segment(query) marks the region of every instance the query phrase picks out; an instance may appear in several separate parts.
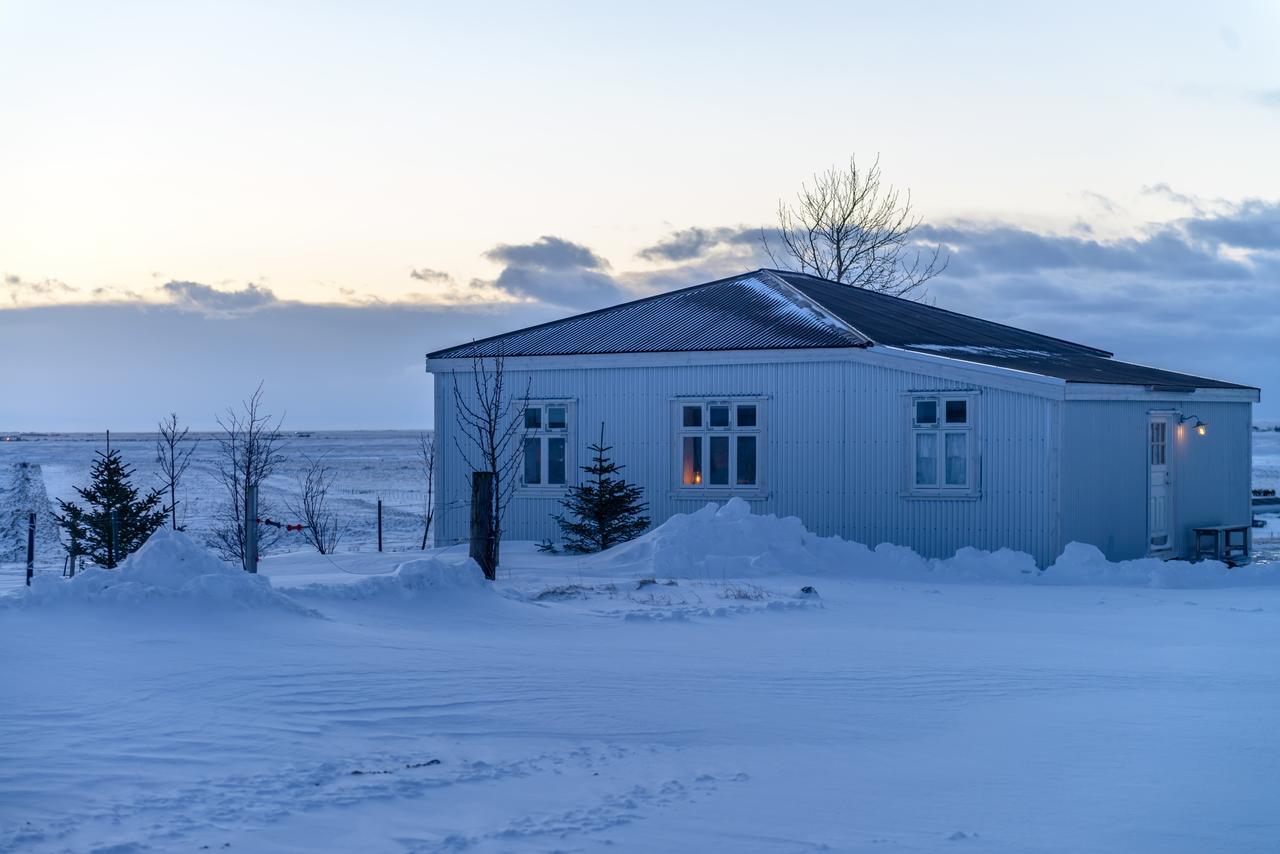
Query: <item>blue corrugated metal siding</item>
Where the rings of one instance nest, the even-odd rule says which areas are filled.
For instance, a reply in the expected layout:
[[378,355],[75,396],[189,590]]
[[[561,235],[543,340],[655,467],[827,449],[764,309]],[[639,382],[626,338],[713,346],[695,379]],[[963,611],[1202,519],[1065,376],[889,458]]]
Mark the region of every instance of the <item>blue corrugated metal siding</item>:
[[[671,407],[674,396],[767,396],[766,471],[767,498],[750,500],[756,511],[800,516],[812,530],[872,544],[891,542],[907,545],[928,556],[948,556],[961,546],[1010,547],[1029,552],[1044,564],[1056,555],[1057,542],[1052,511],[1058,490],[1051,480],[1052,414],[1060,401],[990,388],[982,389],[976,404],[982,488],[979,499],[904,498],[908,437],[903,392],[974,388],[925,374],[859,362],[855,350],[847,360],[712,365],[575,368],[510,372],[512,387],[524,388],[527,379],[532,398],[575,400],[572,442],[579,462],[604,421],[616,461],[627,466],[626,477],[644,487],[655,522],[699,508],[706,500],[674,494],[675,442]],[[467,537],[466,471],[451,442],[441,442],[441,541]],[[518,496],[511,503],[505,525],[510,537],[522,539],[557,537],[550,515],[560,509],[554,498]],[[454,415],[450,378],[437,377],[436,426],[441,435],[449,435]]]
[[1250,453],[1252,408],[1250,403],[1194,402],[1182,398],[1162,401],[1067,401],[1063,403],[1062,544],[1075,540],[1096,545],[1112,560],[1139,558],[1148,554],[1148,423],[1152,410],[1169,410],[1197,416],[1210,424],[1206,436],[1175,428],[1170,445],[1174,554],[1186,556],[1192,546],[1190,532],[1193,526],[1246,523],[1250,518]]

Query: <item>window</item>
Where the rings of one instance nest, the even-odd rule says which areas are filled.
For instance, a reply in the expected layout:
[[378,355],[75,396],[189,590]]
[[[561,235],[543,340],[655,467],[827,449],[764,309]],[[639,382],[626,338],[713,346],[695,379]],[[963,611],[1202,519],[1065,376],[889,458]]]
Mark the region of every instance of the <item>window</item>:
[[710,400],[706,401],[677,401],[677,490],[713,494],[732,494],[762,490],[763,401]]
[[569,473],[568,440],[569,405],[565,403],[529,403],[524,410],[523,418],[524,430],[523,446],[522,485],[528,487],[559,488],[566,485]]
[[973,395],[955,396],[944,394],[912,394],[910,398],[909,493],[919,495],[951,496],[976,494],[976,454],[973,417]]

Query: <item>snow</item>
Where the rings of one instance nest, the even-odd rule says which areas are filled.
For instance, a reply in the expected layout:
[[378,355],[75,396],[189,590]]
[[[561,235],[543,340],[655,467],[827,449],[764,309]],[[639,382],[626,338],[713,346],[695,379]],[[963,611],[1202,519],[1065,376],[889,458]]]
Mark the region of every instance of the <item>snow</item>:
[[1043,574],[1017,553],[965,550],[947,561],[928,561],[905,549],[815,537],[800,520],[753,515],[742,502],[675,517],[637,541],[587,557],[542,554],[529,543],[504,543],[499,580],[486,583],[461,547],[404,555],[283,555],[264,559],[259,577],[222,564],[186,535],[160,531],[117,572],[45,577],[35,589],[0,598],[0,679],[7,702],[0,706],[0,851],[573,851],[1232,852],[1271,850],[1280,830],[1271,790],[1280,768],[1275,650],[1280,640],[1280,592],[1261,575],[1206,566],[1105,565],[1096,550],[1074,546]]
[[302,614],[315,614],[275,590],[265,577],[248,573],[222,562],[184,533],[161,527],[116,570],[91,567],[66,580],[51,574],[36,575],[30,588],[20,588],[15,595],[0,598],[0,608],[19,609],[44,608],[77,604],[98,604],[124,606],[153,602],[179,603],[202,608],[238,607],[275,609]]

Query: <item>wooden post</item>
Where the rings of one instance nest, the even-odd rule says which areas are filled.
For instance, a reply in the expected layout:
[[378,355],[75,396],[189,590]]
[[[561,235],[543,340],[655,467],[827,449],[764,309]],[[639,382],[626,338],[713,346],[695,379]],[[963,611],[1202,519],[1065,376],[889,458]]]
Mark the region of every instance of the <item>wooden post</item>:
[[30,587],[32,582],[34,567],[34,548],[36,524],[36,513],[30,512],[29,517],[27,544],[26,575],[26,586]]
[[383,551],[383,523],[382,500],[379,496],[377,500],[377,548],[380,553]]
[[244,521],[244,570],[251,573],[257,573],[258,551],[257,510],[257,487],[252,485],[246,485],[245,492]]
[[470,556],[481,568],[486,579],[493,580],[497,577],[494,559],[493,538],[494,534],[493,503],[494,472],[473,471],[472,478],[470,540]]

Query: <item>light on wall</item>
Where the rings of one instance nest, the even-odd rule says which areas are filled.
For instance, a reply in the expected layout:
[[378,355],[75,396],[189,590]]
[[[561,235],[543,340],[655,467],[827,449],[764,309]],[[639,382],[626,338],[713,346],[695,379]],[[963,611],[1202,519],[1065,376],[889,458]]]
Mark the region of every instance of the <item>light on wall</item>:
[[1191,422],[1191,428],[1195,431],[1197,435],[1203,436],[1207,435],[1207,423],[1203,421],[1197,416],[1190,415],[1180,417],[1179,424]]

